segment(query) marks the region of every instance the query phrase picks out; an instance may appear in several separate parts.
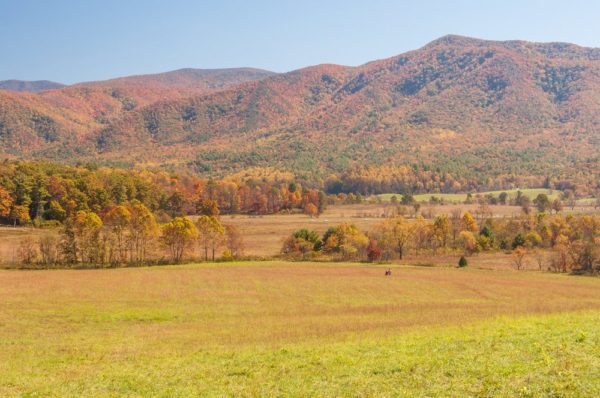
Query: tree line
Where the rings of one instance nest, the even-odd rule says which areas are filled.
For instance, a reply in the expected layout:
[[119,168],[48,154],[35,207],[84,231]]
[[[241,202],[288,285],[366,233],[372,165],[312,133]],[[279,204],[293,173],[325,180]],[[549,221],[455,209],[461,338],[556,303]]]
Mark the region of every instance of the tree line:
[[186,174],[178,174],[161,171],[141,171],[89,166],[69,166],[40,162],[18,162],[6,161],[0,164],[0,224],[21,225],[59,225],[81,211],[99,214],[115,206],[138,202],[154,213],[161,223],[176,217],[195,214],[213,213],[216,208],[222,214],[269,214],[284,211],[302,211],[312,216],[320,214],[327,204],[327,197],[322,191],[305,187],[291,179],[277,180],[233,177],[221,180],[205,179]]
[[194,221],[188,217],[176,217],[163,224],[157,223],[154,214],[141,202],[133,202],[125,205],[117,205],[97,214],[91,211],[79,210],[65,220],[58,236],[46,235],[36,241],[31,238],[25,239],[19,247],[19,260],[25,265],[37,265],[47,267],[59,265],[75,266],[79,265],[94,266],[165,263],[181,262],[186,254],[196,246],[204,252],[203,260],[233,260],[243,256],[244,245],[242,235],[236,227],[223,225],[218,215],[201,215]]
[[573,173],[569,175],[543,176],[527,176],[520,172],[514,174],[493,176],[485,175],[475,170],[446,170],[426,164],[400,165],[385,164],[377,166],[357,167],[329,177],[325,180],[324,187],[325,191],[332,194],[351,192],[357,194],[370,195],[394,192],[403,194],[477,192],[509,190],[522,187],[554,189],[561,191],[570,191],[575,197],[594,196],[600,197],[600,176],[597,169],[589,173]]
[[[222,214],[269,214],[281,212],[302,211],[311,216],[319,215],[331,202],[359,203],[367,193],[397,192],[408,196],[422,192],[462,192],[494,187],[501,189],[517,186],[542,186],[562,191],[561,201],[548,205],[555,208],[575,203],[575,198],[585,195],[596,195],[600,204],[600,187],[597,183],[584,186],[549,178],[533,180],[515,177],[478,184],[454,178],[449,174],[434,170],[404,166],[385,166],[353,170],[338,176],[331,176],[325,181],[308,182],[289,173],[249,171],[219,179],[205,179],[191,174],[144,170],[129,170],[91,165],[68,166],[45,162],[5,161],[0,164],[0,224],[25,225],[59,224],[78,211],[91,211],[97,214],[112,206],[138,201],[150,209],[162,223],[174,217],[201,213],[205,207],[216,205]],[[538,206],[526,196],[515,199],[516,204],[525,207]],[[505,204],[508,199],[500,197],[482,198],[490,204]],[[480,196],[471,199],[481,202]]]
[[454,253],[469,256],[479,252],[500,251],[511,253],[511,260],[517,269],[523,268],[525,257],[532,257],[540,270],[547,269],[561,272],[576,271],[591,273],[600,272],[600,217],[589,215],[580,216],[540,213],[533,215],[524,214],[518,217],[503,219],[486,218],[478,222],[470,213],[457,210],[448,215],[443,214],[429,220],[419,215],[413,221],[400,216],[385,219],[368,231],[363,231],[350,224],[341,224],[327,229],[323,235],[311,230],[301,229],[295,232],[285,240],[281,250],[283,257],[299,259],[314,259],[321,258],[348,261],[388,261],[405,258],[409,253],[415,256],[425,254]]

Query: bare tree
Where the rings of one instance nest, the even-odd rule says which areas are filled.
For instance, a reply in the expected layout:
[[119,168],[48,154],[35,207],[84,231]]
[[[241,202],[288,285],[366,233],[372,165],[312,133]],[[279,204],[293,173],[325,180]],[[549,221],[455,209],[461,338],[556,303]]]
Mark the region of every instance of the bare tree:
[[527,250],[523,247],[519,246],[513,250],[512,254],[512,258],[513,264],[517,270],[518,270],[522,269],[524,265],[524,261],[527,254]]
[[44,236],[39,239],[38,245],[39,251],[41,258],[41,263],[45,265],[50,265],[54,264],[58,261],[58,257],[59,239],[53,236]]

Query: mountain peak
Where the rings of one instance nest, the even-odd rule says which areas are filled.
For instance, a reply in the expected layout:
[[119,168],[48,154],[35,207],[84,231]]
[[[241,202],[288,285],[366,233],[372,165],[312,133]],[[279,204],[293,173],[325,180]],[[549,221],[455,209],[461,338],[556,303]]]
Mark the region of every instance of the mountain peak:
[[442,45],[478,45],[486,43],[491,41],[471,37],[454,34],[447,34],[426,44],[424,47],[432,47]]
[[480,47],[497,46],[502,47],[528,55],[533,52],[551,59],[556,58],[590,60],[600,60],[600,48],[585,47],[570,43],[562,42],[538,42],[519,40],[488,40],[453,34],[448,34],[430,42],[422,48],[427,49],[449,46],[456,47]]

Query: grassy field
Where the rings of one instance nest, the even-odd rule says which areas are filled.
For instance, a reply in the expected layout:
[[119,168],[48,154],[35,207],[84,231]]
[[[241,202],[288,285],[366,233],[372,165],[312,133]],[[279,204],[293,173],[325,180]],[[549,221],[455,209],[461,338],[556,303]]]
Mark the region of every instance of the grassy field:
[[458,396],[598,396],[600,392],[600,279],[530,272],[445,268],[395,267],[391,277],[384,277],[382,267],[369,265],[260,262],[80,271],[0,271],[0,396],[160,396],[164,397],[213,396]]
[[18,259],[18,250],[22,241],[29,238],[35,241],[39,240],[40,237],[48,235],[57,235],[58,231],[55,229],[39,229],[26,227],[22,228],[21,227],[15,228],[7,226],[0,226],[0,264],[15,263]]
[[[443,199],[446,203],[463,203],[467,198],[466,192],[461,194],[422,194],[414,195],[414,199],[419,202],[427,202],[434,196],[439,199]],[[546,194],[551,201],[559,197],[559,191],[547,189],[536,189],[521,189],[522,194],[533,200],[539,194]],[[510,198],[514,198],[519,190],[515,189],[510,190],[498,191],[490,191],[478,193],[479,195],[484,196],[490,194],[497,196],[502,192],[506,192]],[[390,201],[391,197],[395,195],[401,200],[402,194],[380,194],[382,195],[377,195],[384,201]],[[474,197],[477,194],[473,194]]]

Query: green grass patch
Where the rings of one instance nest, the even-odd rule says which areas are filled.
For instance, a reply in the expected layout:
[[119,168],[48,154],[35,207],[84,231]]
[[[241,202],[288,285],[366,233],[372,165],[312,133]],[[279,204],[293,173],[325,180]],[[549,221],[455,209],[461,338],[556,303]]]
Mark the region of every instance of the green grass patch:
[[308,343],[228,349],[224,347],[205,349],[166,338],[161,344],[112,336],[95,342],[81,341],[67,345],[51,344],[36,354],[24,352],[3,365],[0,380],[1,396],[87,397],[108,396],[222,397],[307,396],[347,396],[360,397],[383,396],[415,396],[456,397],[460,396],[563,397],[599,396],[600,392],[600,328],[600,315],[597,311],[514,318],[507,317],[450,328],[425,328],[407,332],[400,329],[396,336],[384,338],[351,338],[328,344]]

